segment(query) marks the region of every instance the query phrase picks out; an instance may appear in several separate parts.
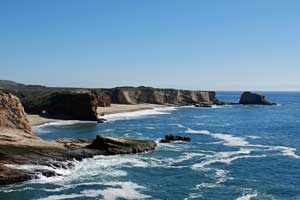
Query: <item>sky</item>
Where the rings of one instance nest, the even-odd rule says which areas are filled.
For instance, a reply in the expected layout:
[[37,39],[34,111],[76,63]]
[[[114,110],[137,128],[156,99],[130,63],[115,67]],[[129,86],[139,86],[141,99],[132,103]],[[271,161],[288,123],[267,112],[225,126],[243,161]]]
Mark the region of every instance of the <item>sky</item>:
[[170,0],[62,0],[0,0],[0,79],[11,80],[28,84],[38,84],[50,86],[83,87],[146,86],[165,88],[216,90],[300,90],[300,1],[295,0]]

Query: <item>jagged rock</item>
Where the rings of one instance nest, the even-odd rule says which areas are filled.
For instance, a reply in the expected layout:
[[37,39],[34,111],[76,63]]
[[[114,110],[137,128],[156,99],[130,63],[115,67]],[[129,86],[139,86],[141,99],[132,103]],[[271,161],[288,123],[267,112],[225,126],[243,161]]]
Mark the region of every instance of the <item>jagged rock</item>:
[[192,140],[188,137],[181,136],[170,134],[168,135],[167,135],[163,138],[165,139],[161,139],[160,142],[164,143],[168,143],[172,141],[190,141]]
[[265,96],[255,93],[249,92],[245,92],[241,95],[240,99],[239,104],[248,105],[276,105],[276,103],[272,103],[266,100],[265,97]]
[[18,98],[15,96],[9,93],[7,93],[0,91],[0,130],[11,129],[17,129],[23,131],[29,135],[29,136],[33,136],[34,134],[32,131],[22,105]]
[[32,178],[31,175],[23,171],[4,166],[3,164],[0,164],[0,185],[5,185],[12,184],[17,182],[21,182],[29,180]]
[[157,144],[153,141],[149,140],[135,140],[131,139],[119,138],[107,136],[98,135],[96,139],[89,145],[86,148],[99,150],[104,151],[106,155],[125,154],[136,153],[150,151],[155,149],[156,145]]

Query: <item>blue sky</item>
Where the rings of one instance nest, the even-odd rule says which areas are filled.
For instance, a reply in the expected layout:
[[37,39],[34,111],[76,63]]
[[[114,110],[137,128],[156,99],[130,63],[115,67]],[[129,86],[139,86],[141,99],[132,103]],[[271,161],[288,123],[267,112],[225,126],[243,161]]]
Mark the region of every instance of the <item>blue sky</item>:
[[0,5],[0,79],[14,80],[18,82],[53,86],[108,87],[129,85],[134,86],[173,87],[173,88],[219,90],[300,90],[300,1],[294,0],[253,0],[249,1],[235,0],[109,0],[51,0],[47,1],[35,0],[1,0]]

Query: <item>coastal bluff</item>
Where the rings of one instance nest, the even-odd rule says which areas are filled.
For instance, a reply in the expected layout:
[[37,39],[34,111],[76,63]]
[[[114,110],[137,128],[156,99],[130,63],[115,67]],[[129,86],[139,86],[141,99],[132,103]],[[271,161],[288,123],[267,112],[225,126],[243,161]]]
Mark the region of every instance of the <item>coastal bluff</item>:
[[[89,158],[98,155],[108,155],[137,153],[154,150],[156,146],[156,142],[149,140],[141,140],[103,136],[99,136],[95,139],[79,139],[61,138],[54,141],[46,141],[40,138],[32,132],[22,105],[19,99],[15,96],[6,92],[0,91],[0,185],[4,185],[17,183],[32,179],[39,178],[39,175],[48,176],[56,176],[60,175],[55,172],[54,168],[69,168],[74,166],[71,164],[67,164],[63,161],[81,160],[85,158]],[[24,169],[19,165],[35,165],[34,169]],[[47,166],[51,169],[46,169],[42,166]]]
[[171,106],[176,106],[203,105],[207,106],[216,105],[223,105],[224,103],[216,98],[216,92],[212,91],[196,91],[188,90],[166,89],[147,87],[119,87],[107,89],[101,88],[73,88],[49,87],[38,85],[29,85],[21,84],[11,81],[1,81],[0,82],[0,90],[4,90],[13,94],[19,98],[27,114],[35,114],[42,115],[49,118],[97,121],[97,107],[109,107],[113,104],[125,104],[129,105],[140,104],[153,104]]
[[163,89],[148,87],[117,87],[119,88],[114,88],[107,90],[101,90],[99,91],[110,96],[113,103],[120,104],[136,104],[145,103],[165,105],[185,106],[204,103],[211,104],[222,104],[216,97],[216,92],[212,91],[195,91],[187,90],[167,89]]

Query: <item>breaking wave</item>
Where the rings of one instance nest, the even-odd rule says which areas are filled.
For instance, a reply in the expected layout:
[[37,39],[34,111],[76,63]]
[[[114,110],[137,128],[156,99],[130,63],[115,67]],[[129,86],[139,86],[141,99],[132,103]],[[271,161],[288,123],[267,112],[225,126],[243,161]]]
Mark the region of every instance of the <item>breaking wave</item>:
[[[195,130],[188,128],[188,130],[186,130],[186,133],[208,135],[214,138],[219,139],[224,142],[222,144],[226,146],[237,147],[252,147],[256,148],[251,150],[254,151],[258,151],[256,150],[265,151],[280,151],[282,156],[288,156],[299,160],[300,156],[295,153],[296,152],[296,148],[281,146],[261,145],[254,144],[250,144],[245,138],[241,137],[234,136],[229,134],[217,133],[212,133],[206,130]],[[236,159],[229,159],[230,162]],[[237,159],[239,159],[244,157],[238,157]],[[248,152],[251,153],[251,152],[252,151]]]
[[157,108],[141,110],[137,111],[125,112],[110,114],[105,115],[105,119],[106,119],[110,121],[122,120],[135,119],[147,116],[159,115],[163,115],[170,114],[172,110],[173,111],[177,109],[174,107],[165,107],[163,108]]

